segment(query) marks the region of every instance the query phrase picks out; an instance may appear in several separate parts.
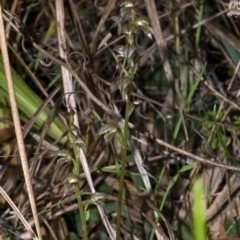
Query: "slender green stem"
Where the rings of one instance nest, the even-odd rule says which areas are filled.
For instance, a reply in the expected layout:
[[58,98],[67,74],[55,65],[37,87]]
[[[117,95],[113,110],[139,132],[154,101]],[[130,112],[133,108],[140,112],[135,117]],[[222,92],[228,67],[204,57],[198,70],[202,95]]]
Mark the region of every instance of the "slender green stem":
[[83,236],[84,240],[88,240],[88,234],[87,229],[86,218],[84,209],[83,204],[82,198],[81,196],[81,192],[78,184],[76,184],[75,188],[77,200],[78,200],[78,206],[81,219],[83,228]]
[[[125,168],[126,168],[127,154],[128,133],[129,133],[128,125],[129,121],[131,104],[130,99],[131,91],[130,89],[127,89],[128,98],[127,99],[125,113],[125,117],[124,130],[122,142],[122,157],[121,170],[119,180],[119,189],[117,207],[117,225],[116,240],[120,240],[121,219],[122,202],[124,186]],[[128,76],[131,81],[133,81],[134,73],[134,68],[130,63],[129,65],[130,67],[128,71],[129,72],[129,76]],[[125,66],[128,62],[129,59],[125,58],[121,68],[120,77],[122,76]],[[135,23],[135,13],[134,8],[131,8],[131,21]]]
[[[83,233],[84,240],[88,240],[88,236],[86,220],[85,212],[84,210],[82,198],[80,189],[78,184],[75,185],[76,196],[78,203],[78,207],[80,215],[81,221],[82,221]],[[80,157],[79,150],[77,146],[72,147],[74,148],[75,161],[74,168],[74,173],[78,178],[80,175]]]
[[[196,31],[195,45],[196,49],[199,49],[199,45],[201,33],[201,26],[199,26]],[[200,12],[198,18],[199,22],[202,21],[203,17],[204,9],[204,3],[201,3],[200,6]]]
[[130,106],[130,102],[128,100],[126,104],[125,117],[124,131],[123,138],[123,147],[122,156],[121,171],[119,183],[119,190],[117,208],[117,231],[116,240],[120,240],[120,232],[121,218],[121,214],[122,204],[121,206],[123,190],[124,184],[123,185],[124,180],[126,164],[127,152],[128,131],[129,115]]

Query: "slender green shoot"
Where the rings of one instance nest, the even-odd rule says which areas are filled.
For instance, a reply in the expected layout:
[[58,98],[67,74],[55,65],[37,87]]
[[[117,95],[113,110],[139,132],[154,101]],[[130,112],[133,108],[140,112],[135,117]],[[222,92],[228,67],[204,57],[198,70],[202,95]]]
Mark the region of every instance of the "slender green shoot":
[[204,215],[206,207],[206,200],[204,194],[204,190],[202,180],[201,178],[197,178],[194,183],[192,192],[193,194],[193,202],[192,207],[193,217],[192,221],[193,225],[193,231],[194,239],[197,240],[203,240],[207,239],[206,229],[206,225],[204,217]]

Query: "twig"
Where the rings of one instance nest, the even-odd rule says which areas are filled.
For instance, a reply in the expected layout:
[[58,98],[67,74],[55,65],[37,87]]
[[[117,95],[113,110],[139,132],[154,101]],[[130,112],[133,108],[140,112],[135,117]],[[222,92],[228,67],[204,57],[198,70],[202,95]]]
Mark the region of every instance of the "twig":
[[0,3],[0,34],[1,38],[0,39],[1,49],[6,77],[8,88],[9,97],[12,114],[18,146],[22,165],[28,195],[36,227],[38,236],[38,239],[41,240],[42,239],[41,234],[39,221],[35,202],[32,185],[31,177],[28,165],[25,149],[23,137],[21,127],[16,100],[13,82],[11,72],[8,54],[4,27],[3,20],[2,7]]
[[9,204],[19,218],[25,227],[27,231],[28,231],[32,233],[34,237],[33,238],[34,240],[38,240],[37,236],[35,234],[32,229],[30,225],[26,220],[22,214],[14,203],[10,198],[3,188],[1,186],[0,188],[0,192],[4,198]]

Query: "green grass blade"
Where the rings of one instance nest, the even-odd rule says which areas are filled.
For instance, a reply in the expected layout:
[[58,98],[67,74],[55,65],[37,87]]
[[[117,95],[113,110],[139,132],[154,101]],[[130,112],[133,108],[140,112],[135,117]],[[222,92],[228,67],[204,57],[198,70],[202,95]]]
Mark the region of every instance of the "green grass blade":
[[[17,73],[12,69],[12,76],[14,84],[16,97],[18,105],[18,107],[22,113],[23,112],[28,118],[31,118],[38,109],[42,103],[42,101],[40,97],[35,93],[31,90],[31,89]],[[60,138],[64,132],[65,132],[66,128],[62,121],[57,117],[56,116],[48,131],[47,135],[52,138],[56,140]],[[49,116],[50,110],[49,108],[45,108],[36,120],[34,127],[39,130],[41,129],[41,128],[44,124]],[[2,87],[7,93],[7,84],[4,72],[3,63],[2,65],[1,57],[0,60],[0,87]]]
[[204,215],[206,209],[206,205],[204,195],[203,184],[201,179],[199,177],[195,182],[193,186],[193,203],[192,207],[193,217],[193,231],[194,239],[197,240],[205,240],[207,239],[206,232],[206,226],[205,222]]

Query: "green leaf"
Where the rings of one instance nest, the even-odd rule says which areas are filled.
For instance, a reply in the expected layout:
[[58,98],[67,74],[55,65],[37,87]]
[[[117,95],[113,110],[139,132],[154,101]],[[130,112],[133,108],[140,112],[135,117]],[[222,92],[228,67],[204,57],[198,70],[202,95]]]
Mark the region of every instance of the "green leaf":
[[166,201],[168,195],[171,189],[177,180],[181,172],[182,173],[188,171],[194,168],[195,166],[196,168],[196,164],[194,163],[195,164],[184,165],[179,171],[172,179],[169,184],[167,188],[167,190],[166,190],[161,203],[160,210],[161,212]]
[[[22,113],[23,112],[28,119],[32,118],[43,102],[41,98],[35,93],[31,90],[31,89],[19,75],[11,68],[13,82],[14,84],[16,98],[18,106],[18,107]],[[57,117],[55,117],[47,133],[47,135],[56,140],[60,139],[65,131],[66,131],[66,128],[63,122]],[[35,129],[40,130],[42,130],[41,129],[48,118],[50,113],[50,108],[46,107],[40,114],[36,120],[34,125]],[[4,68],[2,63],[2,59],[0,55],[0,87],[2,87],[7,93],[7,85]],[[64,138],[61,142],[65,142],[68,138]]]
[[194,163],[192,164],[184,165],[179,171],[179,173],[183,173],[183,172],[191,170],[196,167],[196,163]]
[[129,103],[129,109],[128,116],[130,117],[133,112],[135,108],[134,104],[133,103]]
[[202,179],[198,178],[194,183],[193,188],[193,203],[192,207],[193,217],[193,232],[195,237],[193,238],[196,240],[203,240],[207,239],[206,228],[205,218],[204,215],[206,208],[206,201],[204,195],[204,190],[203,186]]
[[123,134],[119,128],[118,135],[119,133],[118,140],[119,142],[122,147],[125,148],[124,143],[124,138]]
[[88,210],[87,209],[86,214],[85,218],[86,216],[86,221],[88,221],[90,217],[90,211]]

